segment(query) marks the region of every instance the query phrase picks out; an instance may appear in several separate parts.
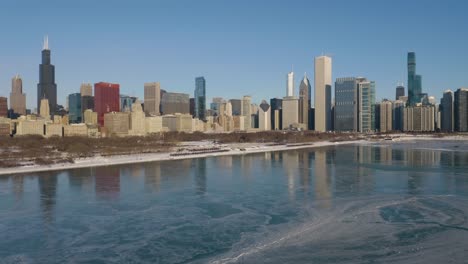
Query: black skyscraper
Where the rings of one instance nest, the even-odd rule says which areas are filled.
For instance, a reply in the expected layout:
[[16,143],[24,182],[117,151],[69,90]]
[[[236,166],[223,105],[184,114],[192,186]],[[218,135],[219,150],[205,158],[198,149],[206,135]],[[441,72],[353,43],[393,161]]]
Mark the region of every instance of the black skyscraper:
[[40,103],[41,99],[48,99],[50,112],[53,116],[57,110],[57,86],[55,82],[55,67],[51,63],[51,53],[48,46],[48,38],[46,37],[44,41],[44,46],[42,52],[42,62],[39,66],[39,77],[37,100],[37,109],[40,110]]
[[405,90],[404,86],[400,85],[399,84],[396,88],[396,95],[395,100],[399,100],[400,95],[401,96],[405,96]]

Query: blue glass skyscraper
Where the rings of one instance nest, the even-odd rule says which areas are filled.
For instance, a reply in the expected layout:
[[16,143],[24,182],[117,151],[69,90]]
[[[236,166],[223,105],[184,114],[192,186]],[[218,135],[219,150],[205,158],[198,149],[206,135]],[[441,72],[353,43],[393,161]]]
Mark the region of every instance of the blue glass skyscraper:
[[336,131],[358,131],[358,85],[357,87],[358,81],[355,77],[347,77],[345,78],[337,78],[335,84],[335,104],[334,123]]
[[195,104],[195,117],[201,120],[205,120],[206,104],[206,82],[204,77],[198,77],[196,78],[195,79],[195,90],[194,94]]
[[81,94],[79,93],[73,93],[68,96],[69,106],[69,119],[70,123],[81,123],[82,121],[82,113],[81,98]]
[[417,75],[416,72],[416,57],[415,52],[408,52],[407,62],[408,64],[408,105],[413,106],[421,102],[422,84],[422,79],[421,75]]

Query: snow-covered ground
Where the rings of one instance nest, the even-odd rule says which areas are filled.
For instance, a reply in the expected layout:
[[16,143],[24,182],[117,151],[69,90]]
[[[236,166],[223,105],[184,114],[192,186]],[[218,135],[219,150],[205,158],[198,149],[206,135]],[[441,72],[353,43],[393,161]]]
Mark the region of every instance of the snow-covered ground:
[[[174,149],[218,148],[221,150],[228,150],[223,152],[200,153],[178,156],[170,156],[171,152],[142,154],[108,156],[104,157],[98,156],[90,158],[76,159],[74,163],[65,163],[41,166],[41,165],[26,166],[11,168],[0,168],[0,175],[46,171],[71,169],[76,168],[92,167],[145,162],[185,159],[214,156],[237,155],[275,151],[280,151],[296,149],[300,149],[329,146],[356,143],[365,143],[376,142],[375,138],[366,140],[355,141],[333,142],[325,141],[300,144],[282,144],[278,145],[271,143],[242,143],[216,144],[210,141],[184,142]],[[462,135],[448,136],[439,138],[428,135],[419,135],[393,134],[388,137],[394,138],[390,142],[422,140],[468,140],[467,135]],[[383,141],[383,139],[379,139],[376,141]]]
[[185,142],[179,147],[218,147],[222,150],[226,149],[229,151],[185,155],[181,156],[170,156],[171,152],[159,153],[107,156],[105,157],[99,156],[90,158],[76,159],[74,163],[67,163],[48,165],[43,166],[39,165],[10,168],[4,168],[0,169],[0,175],[46,171],[72,169],[76,168],[93,167],[134,163],[158,161],[185,159],[213,156],[236,155],[274,151],[279,151],[308,148],[329,146],[356,143],[361,141],[330,142],[326,141],[302,144],[298,145],[291,144],[287,145],[271,145],[271,143],[241,143],[216,145],[210,142],[205,141],[201,142]]

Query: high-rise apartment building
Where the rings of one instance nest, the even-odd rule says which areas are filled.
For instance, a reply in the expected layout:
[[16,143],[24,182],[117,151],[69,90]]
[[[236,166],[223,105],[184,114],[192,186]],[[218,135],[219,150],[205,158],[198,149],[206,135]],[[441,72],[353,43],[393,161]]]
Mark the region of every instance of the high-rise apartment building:
[[94,84],[95,102],[95,106],[94,108],[98,115],[98,124],[102,126],[104,125],[104,114],[111,112],[120,112],[120,84],[115,84],[103,82],[99,82]]
[[195,79],[195,90],[194,94],[195,104],[195,117],[201,120],[205,120],[206,118],[205,114],[206,112],[206,82],[204,77],[198,77],[196,78]]
[[16,74],[16,76],[12,78],[12,86],[10,96],[10,108],[13,112],[14,113],[20,115],[25,115],[26,113],[26,94],[23,93],[22,86],[22,80],[20,76]]
[[420,132],[429,132],[435,130],[435,122],[434,118],[435,114],[435,107],[432,105],[427,105],[425,106],[420,103],[416,106],[410,106],[404,108],[404,124],[403,131]]
[[48,38],[46,35],[44,42],[42,53],[42,62],[39,66],[39,82],[37,86],[37,108],[40,109],[42,99],[47,99],[49,104],[50,111],[54,114],[57,110],[57,86],[55,82],[55,66],[51,64],[51,52],[49,48],[48,42]]
[[159,116],[160,114],[161,93],[160,84],[159,82],[153,82],[151,83],[145,83],[144,86],[144,110],[147,115],[152,116]]
[[399,100],[397,100],[393,102],[393,111],[392,115],[393,119],[393,130],[398,131],[403,131],[404,125],[404,110],[406,103],[406,102]]
[[459,88],[454,94],[454,125],[455,131],[462,132],[468,132],[468,88]]
[[243,96],[242,103],[242,116],[244,116],[244,129],[247,130],[251,128],[251,111],[252,113],[251,106],[251,96]]
[[305,74],[303,79],[300,84],[299,91],[299,123],[305,124],[305,128],[309,128],[309,113],[311,97],[311,87],[310,82],[306,75],[307,74]]
[[286,96],[290,97],[294,96],[294,74],[292,71],[287,74],[286,92]]
[[161,111],[163,115],[174,114],[178,113],[183,114],[189,114],[190,112],[189,105],[190,107],[190,98],[188,94],[181,93],[177,93],[168,92],[164,93],[161,99]]
[[363,78],[358,78],[358,113],[359,111],[358,126],[359,132],[367,132],[375,130],[375,117],[374,119],[375,111],[375,81],[368,81]]
[[389,132],[393,130],[393,109],[392,102],[387,100],[385,100],[380,103],[380,120],[379,129],[380,127],[380,132]]
[[331,110],[332,68],[332,61],[331,57],[325,56],[315,57],[315,74],[314,78],[315,94],[314,98],[315,100],[315,130],[321,132],[325,132],[331,129]]
[[416,57],[415,52],[408,52],[407,62],[408,64],[408,104],[411,106],[415,106],[416,104],[421,102],[422,86],[422,79],[421,75],[417,75],[416,72]]
[[440,126],[441,131],[448,132],[453,132],[454,130],[454,95],[452,91],[450,90],[446,90],[443,94],[443,96],[440,101],[440,105],[439,107],[441,123]]
[[68,96],[69,106],[69,122],[72,123],[81,123],[83,118],[82,117],[81,97],[81,93],[73,93]]

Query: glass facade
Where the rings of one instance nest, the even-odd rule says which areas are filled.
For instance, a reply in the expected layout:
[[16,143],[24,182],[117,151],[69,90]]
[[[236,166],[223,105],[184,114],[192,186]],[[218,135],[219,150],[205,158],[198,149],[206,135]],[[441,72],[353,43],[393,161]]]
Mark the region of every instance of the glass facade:
[[195,91],[194,95],[195,103],[195,117],[201,120],[205,120],[206,119],[205,115],[206,109],[206,82],[204,77],[197,77],[195,80]]
[[408,61],[407,60],[408,66],[408,104],[412,106],[417,105],[415,104],[420,103],[421,99],[422,87],[422,76],[416,74],[416,56],[414,52],[409,52],[407,57]]
[[405,88],[402,86],[397,86],[396,89],[396,93],[395,100],[399,100],[400,96],[405,96]]
[[454,127],[453,122],[454,117],[453,114],[453,110],[454,96],[452,91],[445,91],[442,98],[441,97],[440,109],[439,107],[441,114],[441,124],[440,129],[445,132],[452,132]]
[[352,77],[346,78],[337,78],[335,84],[335,100],[334,123],[334,127],[336,131],[357,131],[356,123],[357,125],[357,83],[356,78]]
[[120,108],[122,112],[130,112],[132,108],[133,99],[129,96],[125,95],[120,95]]
[[367,132],[375,130],[375,81],[366,81],[359,83],[359,132]]
[[81,94],[79,93],[73,93],[75,94],[71,94],[68,96],[69,104],[69,122],[72,123],[81,123],[82,121],[82,111],[81,98]]

